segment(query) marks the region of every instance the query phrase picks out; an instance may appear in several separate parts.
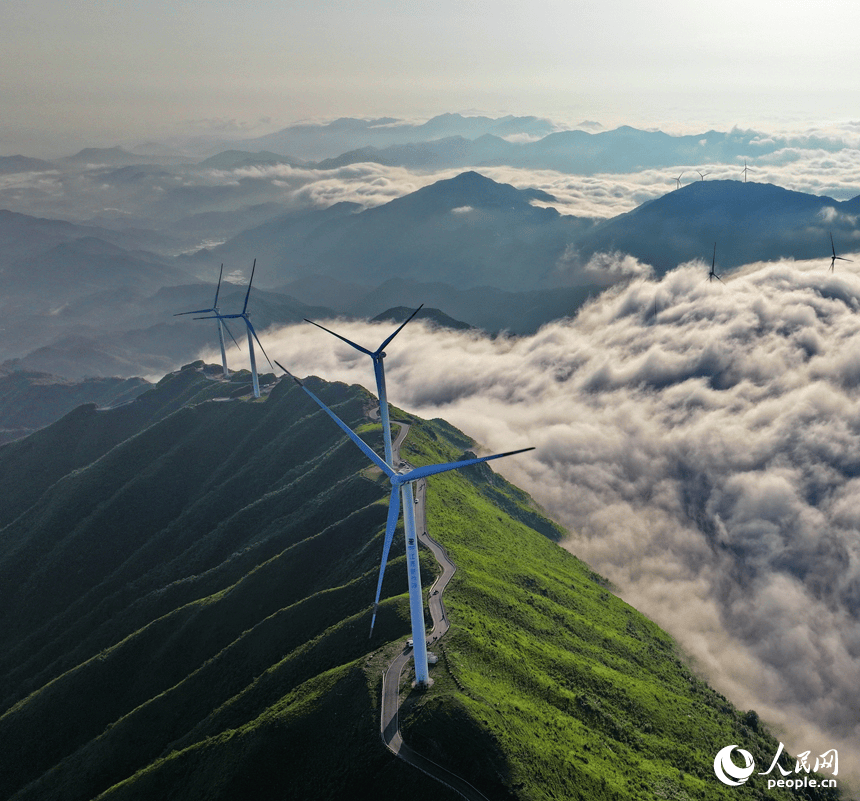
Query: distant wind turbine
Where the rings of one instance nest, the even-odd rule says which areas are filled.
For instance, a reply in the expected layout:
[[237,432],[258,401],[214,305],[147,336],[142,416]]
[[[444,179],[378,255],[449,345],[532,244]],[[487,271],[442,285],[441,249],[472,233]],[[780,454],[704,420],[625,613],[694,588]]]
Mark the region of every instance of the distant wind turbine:
[[747,182],[747,173],[750,168],[748,168],[747,163],[745,158],[744,161],[744,167],[743,172],[744,178],[744,182]]
[[389,478],[391,490],[377,594],[373,614],[374,621],[389,550],[400,513],[400,496],[403,495],[404,523],[407,548],[407,563],[409,579],[409,592],[416,685],[429,686],[429,670],[427,666],[426,637],[414,515],[411,486],[416,480],[449,471],[532,450],[527,448],[509,452],[450,463],[423,466],[400,473],[396,472],[391,465],[382,459],[360,438],[321,400],[298,379],[290,374],[277,360],[277,365],[298,384],[325,413],[331,417],[334,421],[373,463]]
[[717,278],[721,283],[722,281],[721,277],[715,272],[715,253],[716,243],[714,243],[714,247],[712,261],[712,265],[711,270],[709,274],[709,282],[713,280],[713,278]]
[[680,180],[684,173],[683,172],[676,178],[675,179],[677,183],[677,189],[681,189],[680,188],[681,185]]
[[223,273],[223,264],[222,262],[215,297],[212,308],[197,310],[174,314],[174,316],[181,316],[189,314],[202,314],[214,312],[218,320],[218,327],[219,341],[221,353],[223,374],[225,378],[229,376],[229,370],[227,364],[225,346],[223,332],[225,329],[238,348],[238,343],[222,318],[218,315],[219,311],[218,306],[218,300]]
[[832,259],[830,267],[830,271],[835,271],[835,260],[843,260],[849,262],[853,261],[846,258],[837,256],[836,254],[834,240],[833,242],[832,232],[830,232],[831,243],[832,249]]
[[221,320],[242,318],[246,324],[252,379],[253,393],[255,398],[260,398],[260,390],[253,342],[256,341],[270,366],[274,369],[259,339],[253,326],[250,321],[247,309],[250,292],[255,270],[256,258],[252,266],[252,270],[247,290],[242,312],[238,314],[222,315],[218,313],[211,317],[195,318],[196,319],[217,319]]
[[703,173],[697,170],[696,171],[701,177],[702,181],[704,181],[705,177],[706,176],[710,174],[710,172]]
[[422,303],[390,336],[386,338],[378,348],[373,352],[307,318],[304,320],[339,338],[357,350],[370,356],[373,362],[380,413],[380,420],[382,425],[385,453],[385,460],[392,465],[392,447],[388,405],[384,369],[384,360],[385,354],[384,350],[409,321],[424,307]]

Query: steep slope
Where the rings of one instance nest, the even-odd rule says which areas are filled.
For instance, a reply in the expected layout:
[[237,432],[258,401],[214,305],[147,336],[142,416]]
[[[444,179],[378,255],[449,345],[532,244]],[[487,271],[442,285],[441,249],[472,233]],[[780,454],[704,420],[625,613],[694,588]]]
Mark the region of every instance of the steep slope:
[[[22,512],[0,529],[0,683],[5,697],[0,726],[2,796],[17,799],[121,799],[352,798],[399,792],[418,799],[452,798],[446,790],[419,778],[382,748],[377,731],[380,673],[409,631],[402,535],[396,536],[373,640],[366,638],[387,507],[386,483],[296,385],[283,380],[260,402],[205,400],[226,386],[191,366],[125,407],[104,413],[81,409],[24,441],[0,449],[0,467],[13,489],[21,462],[52,462],[51,452],[64,452],[45,491],[16,488]],[[484,467],[428,482],[429,525],[459,565],[446,597],[453,626],[434,671],[435,687],[425,695],[410,693],[403,719],[406,739],[495,798],[678,798],[797,797],[719,785],[710,768],[718,746],[739,741],[761,761],[778,747],[752,714],[741,715],[682,666],[667,635],[608,592],[602,580],[553,541],[564,533],[539,513],[525,494]],[[475,444],[443,421],[413,420],[403,455],[415,464],[460,457]],[[365,421],[371,398],[359,388],[308,380],[309,385],[373,446],[380,447],[379,427]],[[425,584],[432,580],[433,565],[423,561]],[[39,458],[25,447],[38,437]]]

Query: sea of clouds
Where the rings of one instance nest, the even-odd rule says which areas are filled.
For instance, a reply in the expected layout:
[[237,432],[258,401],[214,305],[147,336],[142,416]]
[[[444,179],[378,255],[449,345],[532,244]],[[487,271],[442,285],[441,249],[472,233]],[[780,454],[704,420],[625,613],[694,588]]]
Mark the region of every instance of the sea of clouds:
[[[706,180],[743,180],[743,160],[730,164],[691,164],[662,169],[647,169],[632,173],[602,173],[586,176],[543,170],[501,166],[476,166],[472,168],[493,180],[520,188],[536,188],[553,195],[555,202],[535,202],[535,206],[552,206],[561,213],[584,217],[609,218],[629,211],[678,187],[678,176],[682,186],[702,179],[697,172],[707,173]],[[245,180],[270,181],[283,191],[283,201],[297,207],[309,206],[324,207],[343,201],[354,202],[366,208],[383,204],[441,180],[451,178],[468,168],[421,172],[405,168],[365,162],[329,170],[312,170],[282,165],[215,171],[200,179],[215,184]],[[847,147],[835,152],[791,147],[763,156],[748,158],[747,180],[778,185],[796,191],[847,200],[860,194],[860,148]]]
[[[391,402],[426,417],[444,417],[494,452],[534,445],[534,451],[497,463],[497,470],[526,490],[572,533],[567,547],[613,581],[620,595],[672,633],[700,672],[741,709],[756,709],[793,753],[840,749],[840,777],[857,772],[860,743],[857,688],[860,684],[860,271],[829,271],[827,262],[749,265],[724,282],[707,281],[707,265],[683,265],[660,280],[642,276],[593,300],[574,318],[550,323],[532,336],[491,338],[479,332],[455,332],[412,321],[387,349],[386,374]],[[294,372],[374,387],[370,359],[306,323],[260,333],[268,352]],[[332,321],[325,325],[371,349],[390,333],[392,325]]]
[[[183,202],[203,196],[212,207],[222,210],[272,201],[291,209],[324,208],[345,200],[369,209],[464,171],[469,168],[423,171],[366,162],[321,170],[282,164],[219,169],[189,168],[168,174],[151,174],[145,181],[129,184],[113,181],[111,168],[83,173],[56,169],[0,176],[0,206],[15,211],[85,221],[108,212],[151,216],[166,197],[171,204],[170,220],[182,214]],[[488,177],[521,188],[538,188],[554,196],[555,202],[535,205],[553,205],[560,213],[600,219],[624,213],[677,188],[679,175],[681,186],[701,179],[698,172],[707,173],[706,180],[744,180],[743,157],[727,164],[697,163],[626,173],[603,173],[585,176],[546,170],[477,165],[472,168]],[[860,124],[843,124],[839,128],[814,130],[788,135],[782,131],[787,146],[770,154],[757,155],[755,141],[766,143],[773,140],[764,132],[750,145],[747,180],[779,185],[788,189],[845,200],[860,195]],[[820,148],[826,139],[835,149]],[[200,211],[195,205],[188,213]]]

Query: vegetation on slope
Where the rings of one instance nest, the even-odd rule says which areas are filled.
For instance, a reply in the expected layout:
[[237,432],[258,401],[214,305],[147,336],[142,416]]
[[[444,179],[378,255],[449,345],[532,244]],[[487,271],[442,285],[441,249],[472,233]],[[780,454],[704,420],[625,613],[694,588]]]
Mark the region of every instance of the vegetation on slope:
[[[262,401],[220,402],[231,383],[211,380],[194,364],[126,406],[107,413],[82,408],[29,438],[0,448],[0,478],[19,507],[0,530],[0,670],[2,693],[0,795],[18,800],[351,798],[408,791],[413,799],[456,797],[386,752],[378,733],[381,673],[410,633],[402,536],[395,537],[373,640],[367,636],[388,500],[386,482],[294,383],[283,380]],[[738,741],[761,761],[777,749],[752,713],[743,716],[682,666],[667,635],[609,593],[599,577],[552,541],[564,533],[537,511],[527,495],[482,466],[429,479],[429,525],[459,566],[445,599],[453,624],[441,647],[432,692],[411,695],[403,719],[406,740],[474,783],[493,798],[674,798],[789,797],[751,787],[725,788],[710,768],[717,748]],[[403,455],[415,464],[458,457],[474,443],[442,421],[416,421]],[[309,385],[380,451],[380,427],[366,422],[367,392],[310,378]],[[422,548],[423,582],[431,584],[436,564]],[[28,485],[39,464],[51,478]]]

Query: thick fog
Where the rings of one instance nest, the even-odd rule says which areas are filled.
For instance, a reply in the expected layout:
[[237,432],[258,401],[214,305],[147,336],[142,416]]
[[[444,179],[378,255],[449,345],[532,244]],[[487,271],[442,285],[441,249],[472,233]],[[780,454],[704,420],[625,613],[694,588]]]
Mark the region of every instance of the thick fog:
[[[537,450],[498,463],[497,470],[525,489],[572,533],[567,547],[613,581],[620,595],[671,632],[703,675],[742,709],[755,708],[793,752],[840,748],[840,778],[859,763],[858,689],[860,685],[860,278],[842,261],[832,273],[823,262],[751,265],[725,282],[707,281],[708,264],[685,264],[658,281],[641,277],[592,301],[574,318],[549,324],[532,337],[491,339],[481,334],[435,329],[413,320],[387,348],[387,382],[391,403],[427,417],[442,416],[495,452],[533,445]],[[268,352],[299,375],[313,374],[374,387],[370,360],[314,326],[304,325],[260,333]],[[390,333],[393,325],[328,322],[327,326],[373,350]]]

